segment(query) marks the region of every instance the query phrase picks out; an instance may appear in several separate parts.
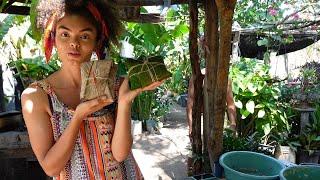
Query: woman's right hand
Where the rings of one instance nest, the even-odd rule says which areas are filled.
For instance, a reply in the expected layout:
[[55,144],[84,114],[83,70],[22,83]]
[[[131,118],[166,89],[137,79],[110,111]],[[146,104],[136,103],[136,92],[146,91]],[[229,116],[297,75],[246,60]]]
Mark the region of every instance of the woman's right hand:
[[106,96],[102,96],[95,99],[90,100],[79,104],[76,109],[74,114],[74,118],[81,120],[85,119],[87,117],[91,114],[99,110],[108,105],[113,103],[113,100],[109,98],[109,100]]

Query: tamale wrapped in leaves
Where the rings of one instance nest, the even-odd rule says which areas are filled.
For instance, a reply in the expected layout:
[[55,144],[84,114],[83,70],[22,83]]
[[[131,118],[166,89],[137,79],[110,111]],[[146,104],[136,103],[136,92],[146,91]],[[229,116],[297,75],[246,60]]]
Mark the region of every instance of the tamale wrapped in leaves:
[[138,60],[128,58],[125,63],[128,71],[128,76],[130,84],[130,89],[132,90],[145,87],[153,83],[154,82],[163,80],[169,77],[171,77],[172,74],[167,70],[165,65],[163,61],[163,57],[161,56],[154,56],[152,57],[141,57],[137,59]]
[[114,99],[115,95],[114,94],[114,83],[116,75],[117,70],[117,66],[112,62],[114,61],[106,60],[100,60],[96,61],[93,61],[82,63],[81,68],[81,76],[82,80],[81,87],[80,98],[82,102],[96,98],[100,96],[106,95],[108,97],[106,98]]

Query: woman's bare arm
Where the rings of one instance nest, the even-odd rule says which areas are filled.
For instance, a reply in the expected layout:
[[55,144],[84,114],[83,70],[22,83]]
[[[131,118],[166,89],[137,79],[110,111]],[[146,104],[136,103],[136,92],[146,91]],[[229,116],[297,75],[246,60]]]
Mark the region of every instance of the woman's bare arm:
[[33,150],[41,166],[48,176],[55,176],[59,174],[63,169],[70,158],[74,148],[75,142],[77,138],[79,130],[80,125],[83,119],[89,114],[97,110],[110,103],[109,101],[94,100],[83,103],[78,106],[69,124],[62,134],[56,142],[54,142],[53,135],[52,127],[50,119],[51,115],[48,98],[47,94],[40,88],[27,88],[22,95],[22,109],[25,122],[27,127],[30,140]]
[[128,79],[126,78],[121,85],[119,91],[118,105],[117,116],[114,133],[113,135],[111,147],[113,154],[114,158],[119,162],[125,160],[131,150],[132,145],[131,126],[131,108],[132,102],[137,95],[144,91],[152,90],[160,85],[165,81],[157,82],[156,82],[142,89],[138,89],[131,91],[128,84]]

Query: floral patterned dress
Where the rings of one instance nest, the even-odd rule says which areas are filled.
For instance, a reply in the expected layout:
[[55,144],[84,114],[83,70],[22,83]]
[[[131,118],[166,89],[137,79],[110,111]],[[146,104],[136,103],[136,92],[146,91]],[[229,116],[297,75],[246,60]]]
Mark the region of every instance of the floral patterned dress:
[[[63,180],[67,179],[68,180],[109,180],[113,179],[120,180],[139,180],[143,178],[139,168],[131,152],[129,154],[126,160],[122,162],[117,162],[114,158],[111,149],[111,142],[115,125],[116,109],[116,103],[108,106],[108,110],[106,114],[99,117],[87,118],[81,125],[71,158],[66,165],[64,169],[58,177],[54,177],[54,179]],[[43,80],[42,81],[38,81],[32,84],[31,87],[41,87],[48,95],[49,100],[52,113],[51,121],[55,142],[60,137],[72,118],[74,111],[58,99],[50,84]],[[117,98],[120,83],[120,78],[117,78],[115,85],[115,93]]]

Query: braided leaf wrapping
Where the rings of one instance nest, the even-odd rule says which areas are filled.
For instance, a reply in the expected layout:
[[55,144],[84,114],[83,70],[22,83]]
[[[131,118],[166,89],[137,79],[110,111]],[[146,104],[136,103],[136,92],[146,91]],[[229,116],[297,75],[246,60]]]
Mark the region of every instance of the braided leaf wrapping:
[[167,70],[165,65],[163,61],[163,57],[161,56],[155,56],[151,57],[141,57],[137,59],[138,60],[127,58],[125,64],[128,71],[128,76],[130,84],[130,89],[132,90],[145,87],[153,83],[154,82],[163,80],[167,78],[171,77],[172,74]]

